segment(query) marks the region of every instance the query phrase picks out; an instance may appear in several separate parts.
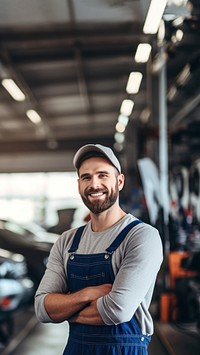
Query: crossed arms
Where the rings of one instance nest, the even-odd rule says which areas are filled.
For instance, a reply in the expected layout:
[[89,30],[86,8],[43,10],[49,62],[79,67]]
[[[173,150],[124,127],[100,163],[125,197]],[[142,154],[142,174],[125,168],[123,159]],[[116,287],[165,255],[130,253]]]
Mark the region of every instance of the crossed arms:
[[50,317],[53,321],[58,323],[67,320],[71,322],[81,323],[93,325],[101,325],[105,324],[102,319],[97,309],[96,302],[97,299],[109,293],[112,288],[112,284],[104,284],[99,286],[87,287],[83,289],[73,293],[67,294],[53,293],[46,295],[44,302],[45,308]]

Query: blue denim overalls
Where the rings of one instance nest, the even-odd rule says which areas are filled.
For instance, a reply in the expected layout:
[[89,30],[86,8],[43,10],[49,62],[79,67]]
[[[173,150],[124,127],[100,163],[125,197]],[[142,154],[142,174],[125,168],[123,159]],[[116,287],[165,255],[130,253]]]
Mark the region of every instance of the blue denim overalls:
[[[143,355],[148,355],[147,348],[150,341],[150,336],[146,336],[142,334],[135,316],[128,322],[116,325],[105,325],[99,326],[70,323],[69,336],[68,342],[64,351],[63,355]],[[89,286],[97,286],[106,283],[113,283],[115,277],[113,272],[111,259],[113,253],[118,247],[132,228],[142,221],[136,220],[125,227],[106,250],[105,253],[93,254],[76,254],[82,233],[85,226],[80,227],[76,233],[71,247],[69,250],[70,256],[67,265],[68,280],[70,292],[74,292]]]

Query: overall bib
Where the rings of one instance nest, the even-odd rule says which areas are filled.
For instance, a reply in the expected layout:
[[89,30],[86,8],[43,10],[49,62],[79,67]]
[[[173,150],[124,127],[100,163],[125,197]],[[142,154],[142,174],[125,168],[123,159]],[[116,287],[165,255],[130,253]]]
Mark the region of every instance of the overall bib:
[[[147,348],[150,341],[150,336],[142,335],[135,316],[133,316],[131,321],[116,325],[103,325],[99,326],[70,323],[69,326],[69,338],[65,349],[63,355],[148,355]],[[67,267],[68,280],[70,292],[74,292],[89,286],[97,286],[106,283],[113,283],[115,278],[112,267],[112,254],[118,247],[131,229],[141,221],[137,220],[132,222],[123,229],[109,247],[106,249],[105,253],[93,254],[76,254],[82,233],[85,226],[80,227],[76,233],[71,247],[69,250],[70,256],[68,260]]]

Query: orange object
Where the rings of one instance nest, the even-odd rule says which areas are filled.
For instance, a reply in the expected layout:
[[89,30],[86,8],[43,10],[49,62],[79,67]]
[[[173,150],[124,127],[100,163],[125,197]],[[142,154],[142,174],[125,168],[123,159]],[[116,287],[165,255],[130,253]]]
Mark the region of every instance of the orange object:
[[175,252],[170,252],[168,255],[169,276],[170,288],[170,292],[161,294],[160,301],[160,318],[161,322],[166,323],[170,321],[176,321],[178,316],[178,307],[176,295],[172,292],[175,288],[176,280],[179,278],[195,277],[198,273],[196,271],[192,271],[184,269],[181,267],[181,263],[184,258],[188,258],[190,255],[190,253],[186,251],[179,251]]
[[175,321],[177,318],[177,301],[176,297],[174,293],[163,293],[162,295],[161,293],[160,304],[160,308],[161,312],[160,317],[160,321],[164,323],[167,323],[172,320],[173,321]]
[[181,251],[177,252],[170,252],[168,256],[169,268],[170,284],[170,288],[173,290],[175,286],[176,279],[179,278],[189,277],[193,277],[197,276],[197,272],[196,271],[192,271],[186,270],[181,267],[181,262],[183,258],[186,258],[190,256],[189,252],[185,251]]

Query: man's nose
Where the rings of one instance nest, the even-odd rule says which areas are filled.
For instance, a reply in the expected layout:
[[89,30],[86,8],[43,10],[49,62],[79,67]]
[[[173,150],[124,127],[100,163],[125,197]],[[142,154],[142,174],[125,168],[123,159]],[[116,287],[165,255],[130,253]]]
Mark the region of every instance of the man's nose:
[[97,176],[93,176],[90,182],[92,187],[95,188],[99,188],[100,186],[100,182],[98,177]]

